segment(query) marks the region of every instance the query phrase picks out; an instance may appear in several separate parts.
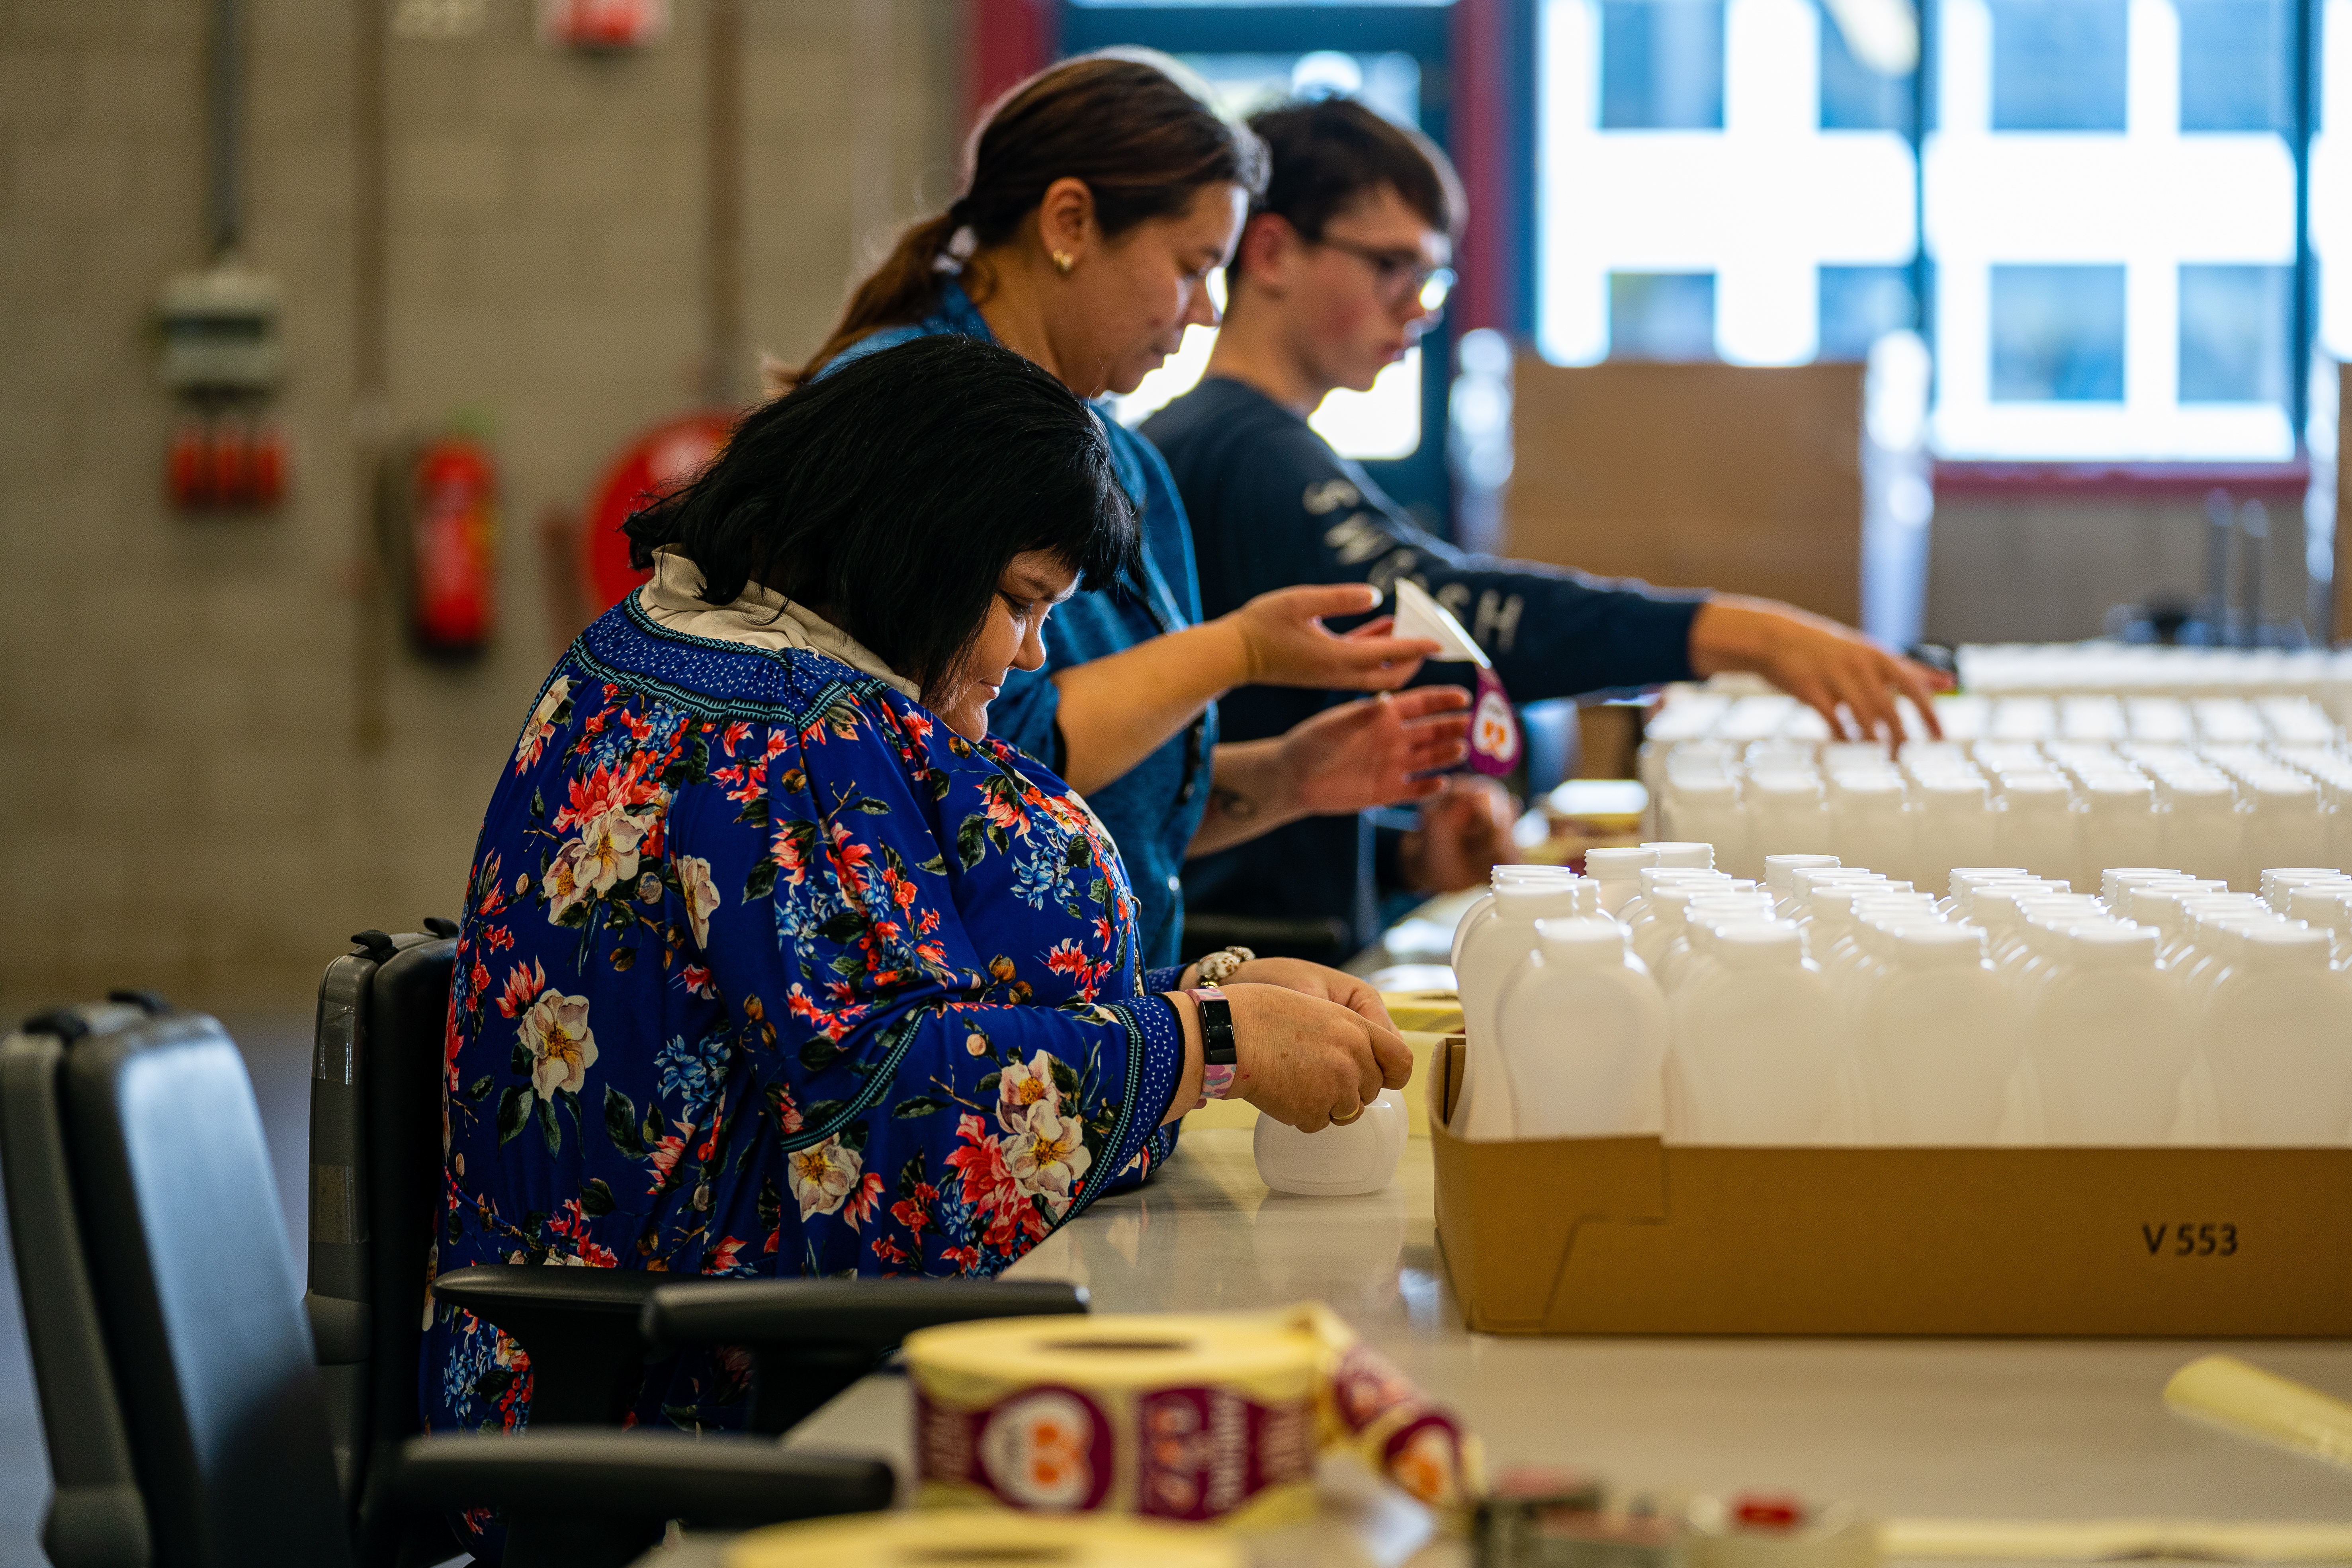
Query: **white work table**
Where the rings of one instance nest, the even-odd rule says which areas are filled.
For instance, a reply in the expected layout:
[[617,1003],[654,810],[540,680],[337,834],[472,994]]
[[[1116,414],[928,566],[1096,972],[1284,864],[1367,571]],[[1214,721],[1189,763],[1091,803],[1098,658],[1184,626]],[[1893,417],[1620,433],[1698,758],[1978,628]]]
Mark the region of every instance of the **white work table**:
[[[1494,1464],[1577,1464],[1622,1486],[1686,1492],[1789,1488],[1814,1500],[1852,1499],[1885,1515],[2071,1519],[2158,1515],[2179,1518],[2352,1521],[2352,1475],[2177,1417],[2158,1397],[2168,1373],[2211,1345],[2168,1342],[1544,1339],[1473,1335],[1462,1328],[1435,1246],[1429,1142],[1413,1139],[1395,1183],[1372,1197],[1320,1200],[1270,1194],[1256,1178],[1246,1130],[1189,1130],[1178,1154],[1146,1190],[1106,1199],[1014,1266],[1012,1278],[1073,1279],[1088,1287],[1096,1311],[1256,1310],[1311,1297],[1326,1300],[1432,1394],[1453,1405],[1485,1439]],[[1311,1552],[1294,1542],[1279,1561],[1433,1565],[1466,1562],[1462,1544],[1430,1539],[1420,1510],[1396,1497],[1340,1509]],[[882,1454],[910,1478],[909,1396],[903,1377],[865,1380],[794,1432],[791,1443]],[[2352,1342],[2239,1342],[2235,1352],[2338,1396],[2352,1396]],[[712,1561],[707,1543],[661,1562]],[[1953,1237],[1953,1247],[1990,1247],[1992,1237]]]

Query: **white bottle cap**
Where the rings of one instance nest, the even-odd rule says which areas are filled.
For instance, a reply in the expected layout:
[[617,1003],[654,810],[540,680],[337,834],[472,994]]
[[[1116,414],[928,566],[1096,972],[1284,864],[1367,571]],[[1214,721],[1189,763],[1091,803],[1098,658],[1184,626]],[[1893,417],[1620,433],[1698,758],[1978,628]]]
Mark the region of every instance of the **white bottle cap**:
[[1644,847],[1595,847],[1587,851],[1585,857],[1585,873],[1589,878],[1612,882],[1634,880],[1641,869],[1657,865],[1656,851]]
[[2332,945],[2327,932],[2311,926],[2284,923],[2251,926],[2243,931],[2242,962],[2248,967],[2265,971],[2293,969],[2326,969],[2328,965]]
[[1512,882],[1551,883],[1575,879],[1575,874],[1567,868],[1559,866],[1508,863],[1495,865],[1490,870],[1490,888]]
[[1648,895],[1658,888],[1689,882],[1727,882],[1731,879],[1724,873],[1685,867],[1651,866],[1642,868],[1637,875],[1643,894]]
[[1556,963],[1580,967],[1608,968],[1622,966],[1628,946],[1624,929],[1613,921],[1546,919],[1536,921],[1537,946],[1548,963]]
[[1714,849],[1711,844],[1684,841],[1658,841],[1643,844],[1640,847],[1655,852],[1657,858],[1656,864],[1662,868],[1693,868],[1706,870],[1714,868]]
[[1574,918],[1591,911],[1592,889],[1580,879],[1567,882],[1519,881],[1500,885],[1494,889],[1496,912],[1507,919]]
[[2122,968],[2133,967],[2152,968],[2157,960],[2158,933],[2151,928],[2116,921],[2104,921],[2075,926],[2065,932],[2064,950],[2071,962],[2081,967]]
[[2306,921],[2314,926],[2342,931],[2352,931],[2352,885],[2311,884],[2289,889],[2287,912],[2291,918]]
[[1723,929],[1717,933],[1714,951],[1717,961],[1739,968],[1798,967],[1802,962],[1801,940],[1795,927],[1785,922],[1759,922]]
[[1924,968],[1962,968],[1980,965],[1984,960],[1985,932],[1981,928],[1971,924],[1915,923],[1895,929],[1893,952],[1897,960],[1907,966]]
[[2121,889],[2150,881],[2185,877],[2186,873],[2177,868],[2113,868],[2104,869],[2101,874],[2100,895],[2111,901],[2116,898]]
[[1783,854],[1765,856],[1766,883],[1776,895],[1786,896],[1793,889],[1792,873],[1801,868],[1840,868],[1840,861],[1836,856],[1813,854]]
[[1948,897],[1960,897],[1968,888],[1984,883],[2030,878],[2032,874],[2025,868],[1991,868],[1972,867],[1951,868],[1948,887]]

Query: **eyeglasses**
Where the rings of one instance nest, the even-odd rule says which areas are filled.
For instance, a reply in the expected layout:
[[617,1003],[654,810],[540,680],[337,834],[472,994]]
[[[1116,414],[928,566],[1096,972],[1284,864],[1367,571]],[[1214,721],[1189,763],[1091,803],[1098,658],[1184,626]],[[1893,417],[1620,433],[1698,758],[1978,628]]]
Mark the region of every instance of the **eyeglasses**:
[[1417,252],[1377,249],[1327,237],[1313,243],[1353,256],[1373,268],[1375,293],[1385,308],[1395,309],[1410,296],[1417,298],[1423,310],[1432,315],[1441,313],[1457,275],[1449,268],[1426,266]]

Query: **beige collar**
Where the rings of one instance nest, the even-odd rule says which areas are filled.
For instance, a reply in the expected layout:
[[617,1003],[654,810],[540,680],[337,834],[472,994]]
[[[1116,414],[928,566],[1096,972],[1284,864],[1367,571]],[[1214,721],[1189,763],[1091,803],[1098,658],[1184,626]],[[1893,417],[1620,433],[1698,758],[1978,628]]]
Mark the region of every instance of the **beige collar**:
[[754,583],[748,583],[741,595],[722,607],[707,604],[698,596],[705,582],[700,569],[674,545],[665,545],[656,552],[654,577],[638,591],[640,605],[658,627],[683,635],[771,650],[797,649],[820,653],[885,682],[915,702],[922,700],[918,685],[900,676],[845,631],[803,606]]

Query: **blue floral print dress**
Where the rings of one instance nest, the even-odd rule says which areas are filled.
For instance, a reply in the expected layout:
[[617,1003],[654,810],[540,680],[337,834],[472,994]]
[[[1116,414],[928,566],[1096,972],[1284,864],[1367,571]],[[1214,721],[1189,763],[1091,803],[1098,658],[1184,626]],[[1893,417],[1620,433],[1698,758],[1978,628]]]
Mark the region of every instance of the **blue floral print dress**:
[[[1136,1181],[1173,1146],[1160,1126],[1182,1065],[1171,972],[1139,973],[1136,901],[1114,844],[1084,802],[1036,762],[993,737],[973,744],[911,698],[908,685],[809,647],[759,647],[685,634],[648,612],[673,567],[590,626],[548,679],[488,808],[466,899],[446,1038],[445,1200],[435,1268],[496,1262],[640,1268],[707,1276],[994,1275],[1122,1178]],[[436,1305],[427,1326],[420,1394],[433,1429],[511,1429],[527,1415],[530,1366],[517,1345],[461,1310]],[[741,1425],[745,1369],[735,1357],[687,1355],[651,1368],[634,1419],[692,1428]]]

